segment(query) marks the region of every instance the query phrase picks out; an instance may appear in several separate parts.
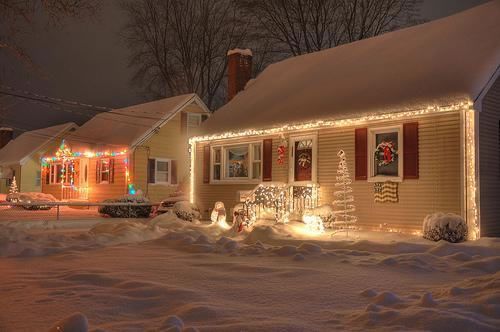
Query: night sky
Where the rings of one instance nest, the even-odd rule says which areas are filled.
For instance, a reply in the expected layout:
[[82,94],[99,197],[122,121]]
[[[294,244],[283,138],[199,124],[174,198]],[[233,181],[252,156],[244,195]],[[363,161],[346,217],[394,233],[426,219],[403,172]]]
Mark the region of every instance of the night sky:
[[[117,108],[147,101],[146,97],[141,95],[139,89],[130,85],[131,70],[127,68],[128,51],[120,38],[120,30],[126,22],[124,13],[118,8],[117,1],[106,1],[98,17],[85,21],[71,21],[62,28],[49,30],[43,27],[25,38],[23,45],[39,68],[39,73],[28,70],[13,59],[0,56],[2,84],[18,89],[95,105]],[[56,110],[3,95],[0,99],[0,109],[6,118],[9,125],[24,129],[34,129],[70,121],[81,122],[85,120],[84,116]],[[422,14],[424,19],[431,20],[449,15],[485,2],[487,0],[424,0]]]

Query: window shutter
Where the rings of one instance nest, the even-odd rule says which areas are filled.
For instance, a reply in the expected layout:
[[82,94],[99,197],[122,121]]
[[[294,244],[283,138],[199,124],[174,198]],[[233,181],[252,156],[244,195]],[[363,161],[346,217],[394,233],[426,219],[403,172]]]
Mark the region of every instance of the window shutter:
[[209,183],[210,181],[210,147],[211,146],[208,145],[204,146],[203,159],[203,183]]
[[176,184],[178,183],[177,178],[177,161],[175,160],[171,160],[171,184]]
[[96,159],[96,182],[98,185],[101,181],[100,173],[101,165],[101,161],[100,159]]
[[368,132],[367,128],[359,128],[355,130],[355,180],[367,180],[368,176],[368,148],[367,144]]
[[45,172],[45,184],[50,184],[50,166],[44,168]]
[[188,118],[188,114],[184,112],[181,112],[181,134],[183,135],[187,134]]
[[155,183],[155,172],[156,160],[154,159],[148,159],[148,183]]
[[263,181],[272,181],[272,150],[273,146],[272,139],[265,139],[263,142],[263,154],[262,158],[263,170]]
[[114,183],[114,176],[115,172],[114,168],[115,164],[115,160],[114,159],[110,159],[109,162],[109,182],[110,184]]
[[413,123],[407,123],[403,124],[403,179],[419,179],[419,163],[418,134],[418,121]]

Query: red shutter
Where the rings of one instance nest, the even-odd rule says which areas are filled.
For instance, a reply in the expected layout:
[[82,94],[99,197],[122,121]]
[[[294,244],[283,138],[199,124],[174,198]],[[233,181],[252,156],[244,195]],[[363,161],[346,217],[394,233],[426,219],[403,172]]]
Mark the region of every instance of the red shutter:
[[154,159],[148,159],[148,183],[155,183],[155,172],[156,160]]
[[96,182],[98,185],[101,181],[100,173],[101,161],[100,159],[96,159]]
[[359,128],[355,130],[355,180],[367,180],[368,176],[368,151],[367,140],[368,136],[367,132],[367,128]]
[[171,163],[171,184],[176,184],[178,183],[177,176],[177,162],[176,160],[172,160]]
[[114,183],[114,177],[115,171],[114,169],[115,165],[115,161],[114,159],[110,159],[109,162],[109,182],[110,184]]
[[187,133],[188,119],[188,114],[184,112],[181,112],[181,134],[184,135]]
[[272,139],[266,139],[263,141],[263,145],[262,168],[263,166],[262,177],[263,181],[272,181],[272,150],[273,146]]
[[203,157],[203,183],[209,183],[210,181],[210,147],[211,146],[208,145],[204,146]]
[[419,179],[419,166],[418,129],[418,121],[413,123],[407,123],[403,124],[403,179]]
[[46,167],[44,167],[45,175],[45,184],[50,184],[50,166]]

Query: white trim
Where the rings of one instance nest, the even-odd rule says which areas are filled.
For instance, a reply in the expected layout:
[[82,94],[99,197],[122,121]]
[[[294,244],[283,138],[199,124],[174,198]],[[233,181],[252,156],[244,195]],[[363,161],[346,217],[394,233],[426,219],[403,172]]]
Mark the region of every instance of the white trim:
[[488,81],[478,95],[474,100],[474,104],[473,105],[474,109],[480,112],[482,111],[482,107],[483,101],[487,93],[488,93],[492,86],[500,76],[500,65],[498,65],[496,69]]
[[[238,143],[224,144],[210,146],[210,184],[257,184],[262,182],[263,160],[263,143],[262,139],[257,141],[251,141],[243,143]],[[248,147],[248,152],[249,156],[248,161],[248,177],[242,178],[227,178],[225,174],[226,174],[226,152],[228,148],[235,147],[239,147],[244,146]],[[261,145],[260,146],[261,153],[260,166],[261,164],[260,176],[257,180],[253,178],[254,151],[253,146],[257,144]],[[215,151],[213,150],[218,149],[219,147],[221,151],[220,172],[221,179],[219,180],[214,179],[214,171]]]
[[[154,183],[150,183],[150,185],[162,185],[167,186],[171,185],[172,165],[172,159],[164,158],[150,158],[155,160],[155,181]],[[158,162],[163,162],[167,163],[168,167],[167,174],[168,181],[157,181],[158,175]]]
[[[368,182],[384,182],[388,181],[397,182],[403,182],[403,159],[404,154],[403,147],[403,125],[388,126],[384,127],[368,128]],[[374,174],[375,170],[374,150],[375,144],[375,134],[389,133],[392,132],[398,132],[398,176],[392,176],[376,175]]]
[[[308,185],[317,183],[317,170],[318,152],[317,154],[318,146],[318,137],[317,132],[304,135],[291,135],[289,138],[289,175],[289,179],[288,183],[294,185]],[[295,148],[295,142],[307,139],[312,139],[313,146],[312,149],[312,160],[311,181],[295,181],[295,162],[294,158]]]

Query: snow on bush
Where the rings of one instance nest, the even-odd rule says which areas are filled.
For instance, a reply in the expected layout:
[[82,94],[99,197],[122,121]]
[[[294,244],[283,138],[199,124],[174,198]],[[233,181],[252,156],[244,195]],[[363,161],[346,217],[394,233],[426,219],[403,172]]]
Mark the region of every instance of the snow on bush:
[[324,227],[328,227],[327,228],[332,226],[334,221],[335,221],[335,216],[334,211],[332,205],[326,204],[324,204],[312,209],[307,211],[307,215],[312,215],[320,217],[323,223]]
[[466,240],[468,231],[466,223],[462,217],[458,215],[449,213],[434,213],[425,217],[423,224],[423,238],[434,241],[444,240],[453,243],[461,242]]
[[[107,215],[114,218],[145,218],[149,217],[152,211],[152,206],[148,205],[132,206],[134,205],[119,206],[108,205],[99,207],[99,213]],[[110,199],[102,201],[105,203],[119,203],[142,204],[146,204],[150,201],[142,195],[142,192],[138,191],[137,195],[127,195],[122,198],[116,199]]]
[[201,215],[199,208],[195,205],[190,203],[187,201],[181,201],[174,204],[173,209],[174,213],[178,216],[177,217],[183,220],[192,222],[192,221],[200,219]]
[[[21,206],[25,209],[30,210],[47,210],[52,208],[43,204],[57,201],[57,200],[53,195],[37,192],[18,192],[16,193],[8,194],[6,198],[6,202],[21,203],[31,204],[29,205]],[[35,203],[36,205],[30,205]]]
[[88,320],[86,316],[80,313],[75,313],[58,322],[52,327],[50,328],[49,332],[59,332],[63,331],[63,332],[67,331],[76,332],[87,332],[89,328]]

